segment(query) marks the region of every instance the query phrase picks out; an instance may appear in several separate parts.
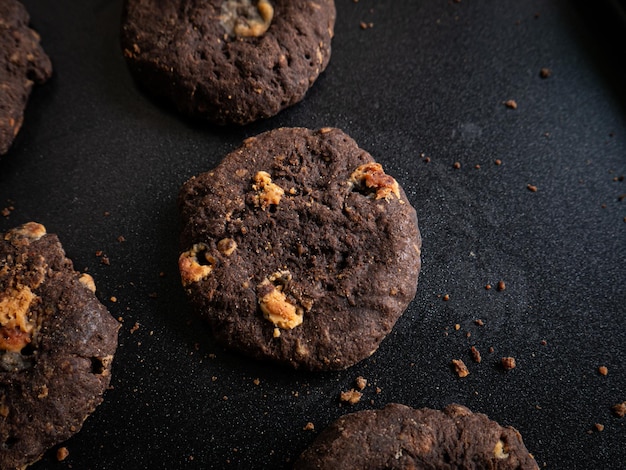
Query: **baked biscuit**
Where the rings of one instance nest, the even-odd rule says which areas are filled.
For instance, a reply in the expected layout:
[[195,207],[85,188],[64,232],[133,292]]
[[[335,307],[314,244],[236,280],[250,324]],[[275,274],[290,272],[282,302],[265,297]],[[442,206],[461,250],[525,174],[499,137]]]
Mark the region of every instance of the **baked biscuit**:
[[503,427],[483,414],[473,413],[467,408],[459,405],[449,405],[442,411],[427,409],[415,409],[399,404],[391,404],[380,410],[360,411],[341,417],[322,432],[294,464],[294,470],[399,469],[476,470],[481,469],[518,470],[537,470],[538,466],[526,448],[518,431],[511,427]]
[[275,115],[283,109],[300,101],[329,62],[336,14],[334,0],[126,0],[123,16],[121,40],[124,55],[135,80],[152,94],[163,98],[185,115],[207,119],[218,124],[245,124]]
[[84,421],[102,401],[102,396],[110,382],[111,364],[117,345],[118,323],[94,296],[95,286],[91,276],[74,271],[71,261],[66,257],[57,237],[47,233],[42,225],[32,222],[0,235],[0,469],[22,468],[38,460],[47,449],[67,439],[81,428]]
[[49,79],[52,73],[52,68],[50,60],[41,47],[39,35],[29,27],[29,16],[23,5],[16,0],[1,0],[0,5],[0,155],[5,154],[9,149],[23,122],[24,111],[34,83],[40,84]]
[[183,226],[179,264],[183,286],[197,311],[208,320],[217,339],[223,344],[257,358],[265,358],[313,370],[346,368],[372,354],[414,297],[420,265],[421,240],[415,212],[398,182],[341,130],[328,128],[316,131],[300,128],[282,128],[246,140],[243,146],[231,153],[213,170],[192,178],[182,188],[179,197]]

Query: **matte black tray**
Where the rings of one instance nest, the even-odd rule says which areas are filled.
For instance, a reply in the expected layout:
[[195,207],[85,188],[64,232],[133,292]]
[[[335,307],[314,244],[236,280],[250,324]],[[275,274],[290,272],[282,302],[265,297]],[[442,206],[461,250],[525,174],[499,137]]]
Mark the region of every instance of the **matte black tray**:
[[[607,2],[570,2],[563,0],[426,1],[422,0],[336,0],[338,13],[331,63],[302,103],[271,119],[241,128],[220,128],[182,118],[138,89],[128,73],[118,44],[121,0],[27,1],[27,6],[56,70],[51,82],[34,90],[23,128],[10,152],[0,159],[0,208],[12,207],[9,217],[0,217],[1,231],[34,219],[58,235],[78,270],[88,270],[96,280],[99,298],[123,323],[110,391],[80,432],[64,444],[71,454],[64,462],[56,463],[55,448],[34,469],[287,468],[323,427],[344,413],[399,402],[416,407],[440,408],[454,401],[518,429],[541,467],[556,469],[626,469],[626,419],[614,416],[610,406],[626,400],[626,137],[623,24]],[[423,265],[417,297],[375,355],[344,372],[310,374],[254,362],[217,347],[185,302],[177,270],[179,224],[174,198],[185,179],[210,168],[247,137],[280,126],[341,127],[400,181],[417,210],[423,237]],[[352,388],[358,375],[369,380],[362,401],[352,406],[339,403],[339,393]],[[449,365],[455,357],[466,361],[471,375],[459,379]],[[518,367],[506,373],[498,363],[503,356],[516,357]],[[482,352],[482,363],[471,362],[470,345]],[[551,69],[550,78],[540,78],[541,68]],[[504,106],[506,100],[516,100],[517,110]],[[501,279],[507,286],[502,292],[494,288]],[[597,372],[602,364],[609,369],[605,377]]]

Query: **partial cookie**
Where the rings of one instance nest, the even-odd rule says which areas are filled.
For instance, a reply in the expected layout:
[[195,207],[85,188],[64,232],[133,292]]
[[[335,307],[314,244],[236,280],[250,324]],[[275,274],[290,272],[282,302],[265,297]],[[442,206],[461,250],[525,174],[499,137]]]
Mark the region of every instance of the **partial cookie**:
[[0,5],[0,156],[7,152],[20,129],[23,121],[24,111],[34,83],[41,84],[50,78],[52,71],[51,61],[40,46],[40,37],[36,32],[28,27],[29,21],[29,16],[23,5],[16,0],[1,0]]
[[361,411],[343,416],[326,428],[294,464],[294,470],[391,469],[441,469],[458,470],[485,469],[538,470],[538,465],[526,448],[518,431],[511,427],[503,427],[483,414],[473,413],[467,408],[459,405],[449,405],[442,411],[427,409],[415,409],[399,404],[391,404],[380,410]]
[[179,264],[184,287],[195,308],[211,325],[216,338],[223,344],[257,358],[265,358],[313,370],[345,368],[371,355],[415,296],[420,265],[421,240],[415,212],[398,182],[341,130],[327,128],[316,131],[300,128],[285,128],[268,132],[246,140],[243,146],[228,155],[214,170],[190,179],[181,189],[179,200],[183,226]]
[[102,396],[110,382],[111,364],[116,347],[119,324],[96,298],[94,280],[88,275],[74,271],[72,263],[66,256],[57,237],[47,233],[42,225],[32,222],[0,235],[0,469],[22,468],[38,460],[45,451],[79,431],[84,421],[102,401]]
[[203,118],[218,124],[245,124],[275,115],[283,109],[300,101],[329,62],[336,14],[334,0],[126,0],[122,24],[121,42],[125,58],[135,79],[152,94],[164,98],[185,115]]

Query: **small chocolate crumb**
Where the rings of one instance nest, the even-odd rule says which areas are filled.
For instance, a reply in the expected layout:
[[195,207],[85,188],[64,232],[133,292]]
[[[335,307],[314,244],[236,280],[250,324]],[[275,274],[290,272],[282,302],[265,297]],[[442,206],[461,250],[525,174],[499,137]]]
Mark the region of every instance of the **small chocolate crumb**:
[[510,109],[517,109],[518,106],[515,100],[514,100],[511,99],[504,102],[505,106]]
[[490,290],[492,288],[491,284],[486,284],[485,287],[486,290]]
[[495,165],[499,166],[503,163],[502,162],[500,159],[496,159],[494,163],[495,163]]
[[463,361],[459,359],[452,359],[451,363],[458,377],[463,378],[468,376],[469,375],[469,371],[467,367]]
[[604,425],[600,423],[596,423],[594,426],[594,427],[598,432],[602,432],[604,429]]
[[484,326],[484,321],[481,319],[477,319],[473,322],[478,326]]
[[444,294],[442,298],[443,301],[448,301],[450,298],[449,294]]
[[315,428],[313,423],[311,422],[307,422],[303,429],[303,430],[308,431],[313,431]]
[[501,360],[501,364],[504,369],[507,370],[511,370],[515,368],[516,366],[516,361],[514,357],[503,357]]
[[497,289],[498,291],[502,291],[506,289],[506,285],[504,281],[500,280],[497,285]]
[[460,169],[461,167],[461,166],[460,162],[456,161],[458,162],[454,162],[453,167],[455,169]]
[[494,353],[495,351],[494,347],[489,347],[488,352],[490,353]]
[[537,192],[537,186],[531,184],[527,184],[527,189],[532,192]]
[[608,368],[605,366],[602,366],[598,367],[598,373],[603,376],[606,376],[608,373]]

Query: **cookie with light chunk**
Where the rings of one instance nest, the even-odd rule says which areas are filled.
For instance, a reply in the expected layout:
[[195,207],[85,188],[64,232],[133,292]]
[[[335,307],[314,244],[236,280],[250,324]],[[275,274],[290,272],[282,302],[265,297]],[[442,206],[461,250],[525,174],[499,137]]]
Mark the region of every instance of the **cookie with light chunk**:
[[343,369],[371,356],[415,296],[420,265],[421,240],[415,211],[398,182],[348,135],[337,129],[281,128],[247,139],[242,146],[228,155],[212,170],[192,178],[183,185],[179,195],[179,206],[183,225],[179,263],[182,283],[194,307],[208,322],[217,341],[255,358],[267,359],[311,370]]
[[50,60],[40,45],[40,37],[34,30],[29,27],[29,15],[24,6],[18,0],[0,0],[0,155],[7,153],[19,131],[23,122],[25,109],[34,84],[41,84],[48,80],[53,72]]
[[336,12],[334,0],[126,0],[122,22],[121,45],[129,68],[136,81],[153,96],[162,98],[184,115],[206,119],[217,124],[234,124],[241,125],[272,116],[301,100],[329,63]]
[[100,403],[111,378],[111,363],[116,349],[119,324],[96,298],[94,281],[90,276],[76,272],[55,235],[46,233],[44,226],[31,222],[0,235],[0,469],[23,468],[38,460],[46,450],[67,439],[80,430],[84,421]]
[[390,469],[428,469],[473,470],[491,469],[506,470],[539,470],[536,462],[523,443],[520,433],[510,426],[503,427],[483,414],[473,413],[466,407],[454,404],[448,406],[441,411],[426,408],[415,409],[399,404],[389,404],[384,409],[360,411],[341,417],[325,429],[295,463],[294,470],[332,470],[355,469],[367,470]]

